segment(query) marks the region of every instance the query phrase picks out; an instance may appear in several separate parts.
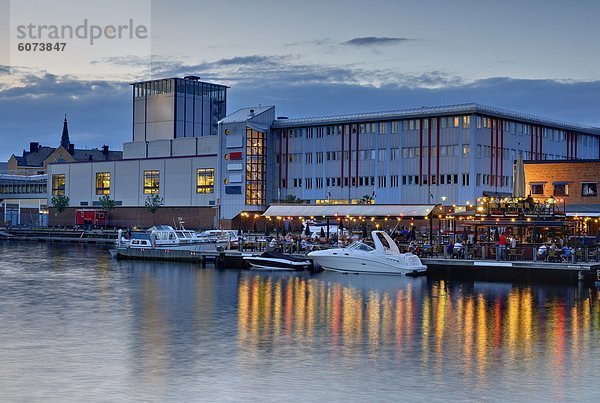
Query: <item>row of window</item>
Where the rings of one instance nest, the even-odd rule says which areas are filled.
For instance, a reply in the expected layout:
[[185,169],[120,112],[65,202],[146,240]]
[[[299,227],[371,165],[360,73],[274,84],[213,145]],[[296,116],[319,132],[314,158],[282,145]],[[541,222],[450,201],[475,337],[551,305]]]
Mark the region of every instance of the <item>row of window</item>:
[[[429,123],[429,118],[422,119],[413,119],[399,120],[388,122],[367,123],[340,125],[317,127],[303,129],[299,128],[291,129],[285,129],[281,131],[282,138],[286,137],[291,138],[299,138],[303,137],[303,131],[306,138],[319,138],[350,133],[355,134],[355,133],[366,134],[385,134],[389,133],[396,134],[404,131],[421,130],[421,122],[424,129],[428,129]],[[470,128],[470,116],[453,116],[451,117],[440,117],[440,128],[450,128],[457,127]],[[437,118],[432,118],[431,122],[432,129],[437,128]]]
[[[406,131],[421,130],[421,121],[424,131],[429,128],[429,118],[421,119],[410,119],[398,121],[346,125],[326,126],[313,128],[299,129],[301,128],[282,130],[281,135],[300,138],[305,133],[306,138],[312,138],[316,134],[317,138],[345,133],[356,133],[357,127],[360,134],[387,134],[388,132],[394,134],[400,133],[400,129]],[[541,133],[541,136],[552,141],[565,141],[567,136],[567,132],[563,130],[555,129],[544,127],[540,129],[534,129],[532,125],[503,120],[501,123],[503,127],[503,131],[512,135],[529,136],[533,133]],[[440,117],[440,128],[470,128],[470,116]],[[579,133],[577,135],[577,142],[584,147],[598,147],[600,141],[598,137]],[[492,125],[492,118],[477,116],[477,129],[489,129]],[[431,119],[432,130],[437,128],[437,118]]]
[[[336,161],[341,160],[342,151],[325,151],[327,152],[306,153],[302,162],[302,153],[291,153],[287,155],[289,163],[305,163],[309,164],[313,163],[313,154],[316,163],[323,163],[324,160],[329,161]],[[371,149],[359,150],[358,155],[359,160],[366,160],[391,161],[399,159],[399,148],[390,148],[388,157],[387,149]],[[439,150],[440,157],[452,157],[462,155],[463,159],[470,157],[470,145],[463,145],[462,149],[456,145],[443,145],[431,148],[431,157],[436,158]],[[477,158],[488,157],[495,158],[496,152],[506,160],[513,161],[517,159],[517,149],[501,148],[497,149],[494,147],[477,145]],[[523,151],[523,156],[526,161],[535,158],[543,160],[563,160],[567,158],[565,154],[540,153],[539,155],[529,151]],[[421,154],[421,147],[402,147],[402,159],[416,158],[420,158]],[[429,154],[429,147],[423,146],[422,150],[423,157],[427,158]],[[348,160],[348,151],[343,151],[344,160]],[[356,160],[357,153],[352,151],[352,161]],[[280,160],[279,154],[277,157],[277,164]]]
[[[388,155],[388,149],[371,149],[359,150],[358,153],[352,152],[352,161],[356,160],[357,156],[360,161],[374,160],[383,161],[394,161],[400,159],[400,148],[391,148]],[[324,152],[306,153],[302,162],[302,153],[291,153],[287,155],[288,163],[304,163],[309,164],[313,163],[313,154],[316,163],[323,163],[323,161],[337,161],[342,159],[342,151],[328,151]],[[445,145],[439,147],[439,153],[441,157],[452,156],[458,156],[460,150],[458,145]],[[419,157],[421,148],[419,147],[403,147],[401,156],[405,159]],[[470,145],[464,145],[462,148],[462,156],[467,158],[470,154]],[[437,157],[438,147],[432,147],[432,157]],[[429,153],[428,147],[423,147],[423,156],[427,157]],[[343,151],[344,160],[348,161],[348,151]],[[276,158],[278,164],[280,161],[280,155]]]
[[47,184],[45,183],[33,184],[17,183],[1,184],[0,187],[0,194],[45,194],[47,191]]
[[[477,174],[476,183],[477,186],[483,185],[498,186],[512,186],[512,177],[508,176],[495,175],[483,174]],[[499,182],[496,184],[496,180]]]
[[[214,168],[200,168],[196,170],[196,193],[201,194],[214,193]],[[148,170],[143,172],[143,194],[158,194],[160,187],[160,170]],[[109,195],[111,186],[111,174],[108,172],[98,172],[96,175],[96,184],[95,195]],[[65,195],[65,190],[66,178],[65,174],[54,174],[52,177],[52,195]]]
[[[400,184],[405,185],[418,185],[420,184],[427,185],[430,178],[432,185],[459,184],[459,179],[462,179],[460,183],[463,186],[470,186],[470,174],[443,174],[439,175],[423,175],[421,180],[419,180],[419,175],[402,175],[401,182],[399,175],[393,175],[389,176],[389,187],[398,187]],[[384,175],[381,176],[364,176],[348,178],[349,177],[325,177],[325,183],[327,187],[335,187],[348,186],[354,187],[359,186],[374,187],[376,177],[378,188],[384,188],[388,186],[388,177]],[[304,183],[304,189],[313,189],[313,178],[292,178],[292,187],[297,188],[302,188]],[[323,188],[323,178],[315,178],[316,189]],[[282,180],[283,187],[285,187],[285,180]]]
[[[598,197],[597,182],[582,182],[581,195],[583,197]],[[569,185],[566,183],[557,183],[553,185],[553,196],[569,196]],[[531,195],[544,195],[544,183],[532,183],[530,185]]]

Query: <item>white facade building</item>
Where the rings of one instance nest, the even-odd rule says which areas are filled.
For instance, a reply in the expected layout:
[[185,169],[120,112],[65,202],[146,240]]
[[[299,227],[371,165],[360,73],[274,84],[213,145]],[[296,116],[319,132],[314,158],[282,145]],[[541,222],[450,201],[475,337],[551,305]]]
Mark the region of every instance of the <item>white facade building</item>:
[[303,118],[275,118],[275,106],[260,106],[241,109],[225,117],[226,86],[200,82],[197,77],[170,79],[133,84],[133,141],[124,143],[122,161],[105,162],[56,163],[49,166],[48,198],[55,194],[63,194],[69,197],[72,208],[99,205],[99,196],[108,195],[119,205],[112,215],[120,219],[123,215],[134,216],[139,225],[149,224],[142,214],[147,197],[156,194],[164,199],[163,221],[179,216],[195,227],[235,226],[242,212],[255,214],[266,210],[271,203],[293,196],[309,203],[355,203],[365,196],[372,197],[376,204],[427,204],[468,205],[484,194],[510,194],[512,187],[512,168],[519,152],[528,160],[596,159],[600,157],[600,129],[557,121],[476,104],[465,104],[382,112]]

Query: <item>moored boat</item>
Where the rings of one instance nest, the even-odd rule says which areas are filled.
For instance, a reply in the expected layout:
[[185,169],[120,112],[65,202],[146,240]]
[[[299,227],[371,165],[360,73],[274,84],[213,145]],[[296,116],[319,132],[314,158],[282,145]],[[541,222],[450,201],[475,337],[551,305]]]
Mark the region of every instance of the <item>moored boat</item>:
[[309,260],[295,257],[272,251],[268,251],[256,256],[246,256],[242,259],[251,265],[251,269],[258,270],[296,271],[301,271],[310,269],[313,263]]
[[419,257],[411,253],[401,253],[393,240],[383,231],[371,231],[374,248],[361,241],[357,241],[345,248],[336,248],[311,252],[308,255],[325,270],[348,273],[380,274],[397,275],[415,275],[427,271],[427,266],[423,265]]

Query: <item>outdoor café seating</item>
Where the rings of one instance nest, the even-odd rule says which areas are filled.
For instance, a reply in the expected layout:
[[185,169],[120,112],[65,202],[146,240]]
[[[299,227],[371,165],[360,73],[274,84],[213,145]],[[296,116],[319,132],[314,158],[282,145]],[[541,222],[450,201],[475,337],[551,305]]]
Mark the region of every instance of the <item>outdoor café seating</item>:
[[561,261],[560,260],[560,250],[552,249],[550,249],[547,254],[546,261],[551,262]]

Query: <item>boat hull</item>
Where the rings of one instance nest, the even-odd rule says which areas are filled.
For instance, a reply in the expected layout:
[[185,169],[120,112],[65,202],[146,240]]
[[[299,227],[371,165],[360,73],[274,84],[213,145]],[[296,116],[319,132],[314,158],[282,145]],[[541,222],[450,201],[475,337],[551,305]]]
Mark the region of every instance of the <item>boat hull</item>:
[[248,256],[243,258],[251,267],[251,269],[256,270],[279,271],[301,271],[310,269],[313,264],[309,261],[299,262],[289,261],[285,259],[265,258],[259,256],[253,257]]
[[419,259],[419,264],[409,265],[399,264],[398,260],[386,259],[370,259],[365,257],[347,256],[320,256],[311,254],[310,256],[325,270],[344,273],[361,274],[407,275],[416,275],[424,273],[427,269],[427,266],[421,264]]

